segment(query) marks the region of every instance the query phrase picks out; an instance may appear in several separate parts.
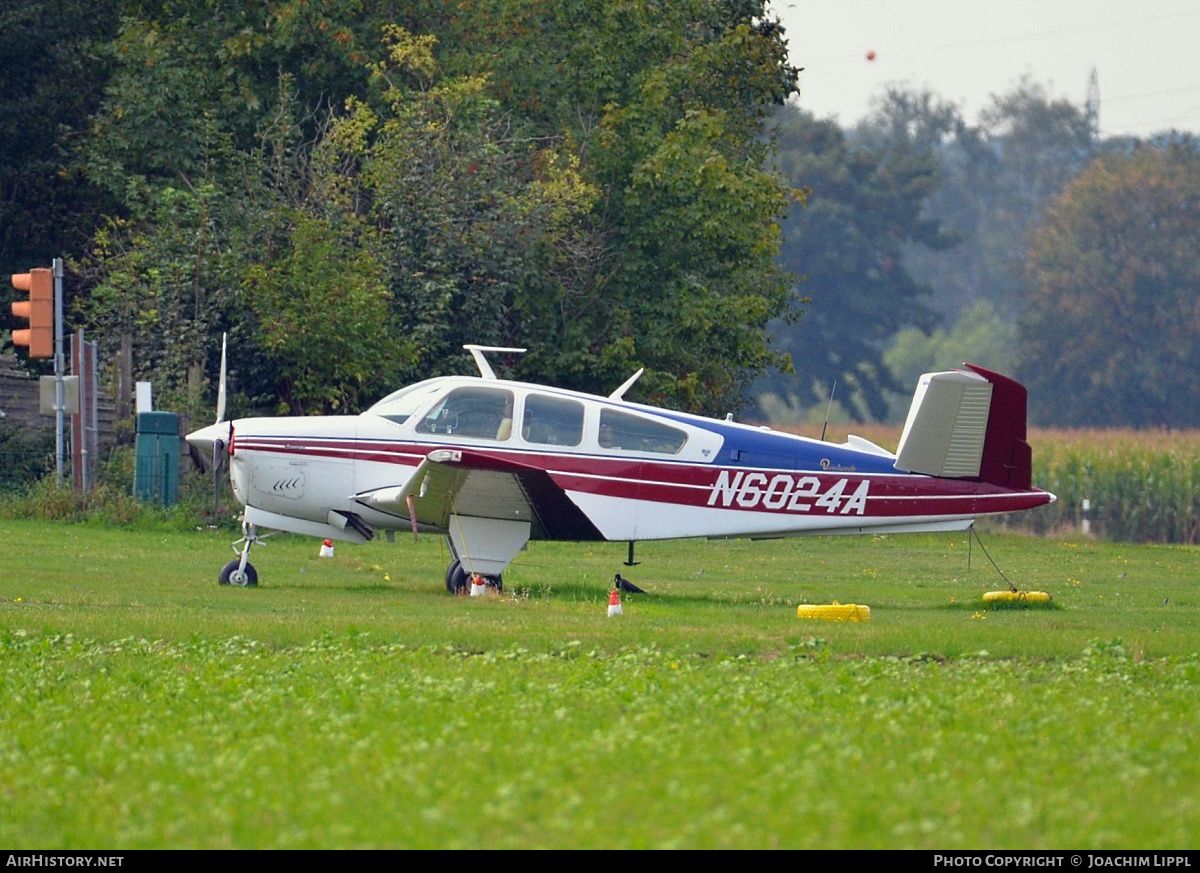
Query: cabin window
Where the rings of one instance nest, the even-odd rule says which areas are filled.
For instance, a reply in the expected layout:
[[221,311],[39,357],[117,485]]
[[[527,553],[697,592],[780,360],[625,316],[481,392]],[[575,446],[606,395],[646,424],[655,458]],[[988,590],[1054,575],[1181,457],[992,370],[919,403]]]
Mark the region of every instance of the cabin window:
[[584,408],[581,403],[569,399],[533,394],[526,397],[522,431],[522,435],[527,442],[539,444],[562,446],[577,446],[582,442]]
[[439,434],[491,440],[507,440],[511,434],[512,426],[513,394],[509,391],[495,388],[461,387],[452,391],[421,420],[417,427],[418,433]]
[[648,419],[609,409],[601,411],[598,440],[601,447],[664,454],[677,454],[687,441],[687,434],[682,430]]

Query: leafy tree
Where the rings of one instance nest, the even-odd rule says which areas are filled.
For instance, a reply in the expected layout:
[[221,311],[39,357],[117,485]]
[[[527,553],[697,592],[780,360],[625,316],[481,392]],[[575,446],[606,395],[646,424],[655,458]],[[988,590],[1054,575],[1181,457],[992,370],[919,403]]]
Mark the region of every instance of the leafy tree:
[[364,101],[352,101],[350,114],[340,121],[332,136],[361,172],[360,182],[389,265],[397,333],[410,339],[415,353],[403,375],[410,378],[460,369],[464,364],[464,342],[511,344],[524,340],[537,324],[536,303],[553,271],[554,253],[549,240],[587,204],[587,192],[568,163],[559,161],[551,145],[516,135],[481,76],[446,77],[433,54],[437,40],[394,28],[389,31],[389,59],[374,69],[386,109],[376,112]]
[[1031,414],[1042,422],[1075,426],[1119,425],[1193,427],[1200,424],[1200,314],[1196,293],[1200,276],[1200,143],[1188,136],[1161,147],[1141,147],[1130,154],[1099,157],[1065,190],[1031,238],[1027,277],[1031,306],[1021,324],[1020,369],[1030,391]]
[[382,376],[393,369],[391,362],[411,354],[403,342],[392,343],[389,328],[391,310],[386,281],[386,265],[379,260],[369,226],[353,222],[343,215],[326,216],[303,211],[278,211],[274,217],[287,223],[287,248],[269,263],[254,264],[247,272],[243,293],[254,311],[264,356],[275,365],[277,409],[280,414],[304,414],[308,412],[354,412],[380,395],[384,386]]
[[965,310],[951,328],[935,328],[929,334],[917,328],[906,328],[896,334],[882,358],[896,382],[908,390],[892,398],[889,420],[903,420],[911,403],[912,390],[921,374],[969,363],[977,364],[1004,373],[1015,372],[1017,326],[1000,315],[988,301],[981,299]]
[[[99,46],[117,30],[117,0],[23,0],[0,4],[0,132],[0,276],[25,271],[34,266],[49,266],[52,257],[65,257],[84,245],[101,213],[114,205],[73,168],[88,128],[90,115],[99,104],[110,69],[100,56]],[[0,293],[0,346],[8,341],[8,329],[18,323],[9,317],[9,301],[16,297],[5,278]],[[76,291],[73,281],[64,284],[69,298]]]
[[[763,164],[770,147],[758,138],[765,111],[795,87],[781,32],[757,0],[582,4],[577,2],[431,3],[375,12],[357,0],[234,6],[202,0],[130,3],[110,53],[117,65],[87,158],[87,171],[125,206],[97,239],[91,271],[97,314],[106,331],[139,319],[181,326],[206,317],[212,348],[221,327],[231,328],[243,362],[254,360],[252,396],[271,396],[291,409],[341,408],[355,397],[320,392],[321,381],[348,375],[322,366],[317,338],[300,350],[286,324],[344,293],[350,323],[375,326],[339,348],[362,361],[355,372],[414,378],[461,367],[464,340],[526,345],[535,351],[517,365],[520,376],[607,391],[645,364],[644,396],[696,410],[723,411],[738,404],[748,378],[773,358],[761,328],[787,306],[787,283],[772,258],[789,191]],[[182,288],[204,286],[204,306],[169,314],[113,305],[122,281],[162,304],[183,305]],[[149,355],[164,366],[197,354],[190,342]],[[185,266],[179,252],[206,238],[209,250]],[[390,368],[370,365],[385,345],[395,352]],[[337,251],[356,275],[336,279]],[[594,51],[605,55],[597,67],[578,66]]]
[[[835,380],[839,397],[849,398],[855,413],[879,419],[887,414],[887,391],[899,390],[881,358],[889,338],[905,326],[933,327],[934,315],[920,300],[926,290],[912,279],[901,262],[906,243],[940,247],[950,242],[921,211],[936,182],[933,159],[926,148],[889,143],[886,147],[854,146],[832,120],[817,120],[798,110],[786,109],[778,127],[781,171],[809,189],[805,207],[792,213],[783,227],[783,263],[802,279],[799,289],[809,301],[803,319],[792,327],[776,327],[780,347],[791,355],[800,388],[791,391],[802,403],[822,402]],[[770,386],[778,393],[788,394],[788,383],[778,379]]]
[[[156,392],[163,402],[183,406],[189,413],[199,413],[195,368],[202,365],[215,345],[211,328],[219,323],[227,301],[223,298],[236,280],[236,238],[224,216],[228,200],[211,184],[202,184],[195,189],[163,187],[151,195],[149,218],[136,226],[114,219],[97,231],[91,248],[77,264],[80,276],[94,286],[81,307],[89,328],[114,343],[124,334],[133,337],[136,372],[139,379],[154,378]],[[189,397],[189,375],[194,383]]]
[[923,215],[939,222],[954,245],[904,244],[902,251],[904,265],[916,281],[929,288],[928,307],[953,322],[972,301],[994,298],[996,282],[1002,282],[1007,268],[987,262],[982,250],[989,213],[1000,191],[996,180],[1003,172],[1000,152],[981,129],[967,125],[958,108],[930,92],[891,88],[875,101],[874,113],[851,131],[851,141],[881,153],[896,151],[924,154],[933,160],[937,182],[923,204]]
[[412,359],[411,343],[395,337],[387,253],[376,228],[368,219],[353,165],[346,162],[337,119],[326,119],[315,143],[306,144],[289,110],[295,108],[294,96],[285,90],[264,147],[247,156],[247,189],[243,194],[244,221],[249,230],[237,296],[242,310],[227,316],[251,326],[271,378],[267,388],[278,400],[275,410],[282,414],[355,411],[385,392],[394,376]]
[[[900,365],[890,356],[921,357],[958,337],[974,337],[991,360],[1002,360],[991,338],[1014,335],[1013,325],[1022,300],[1019,278],[1024,255],[1023,233],[1053,195],[1075,174],[1095,149],[1085,113],[1067,102],[1050,98],[1042,87],[1023,79],[1010,93],[997,97],[977,127],[966,124],[957,108],[927,91],[890,88],[876,102],[873,114],[846,135],[848,147],[887,165],[923,170],[923,189],[913,191],[917,231],[894,245],[900,221],[857,225],[849,240],[829,249],[829,254],[875,244],[884,252],[898,252],[904,273],[915,286],[932,292],[921,300],[925,310],[912,311],[903,296],[873,291],[870,283],[860,283],[865,299],[852,309],[854,318],[836,326],[833,342],[862,343],[861,330],[876,318],[887,319],[874,343],[859,351],[860,356],[890,343],[888,371],[898,378],[901,403],[907,403],[914,365]],[[824,392],[837,377],[841,397],[878,382],[877,368],[867,367],[855,379],[829,373],[819,381]],[[793,178],[804,180],[804,170],[792,169],[797,157],[784,137],[782,163]],[[803,335],[820,316],[815,307],[795,330]],[[922,367],[945,367],[969,349],[942,360],[930,359]],[[836,192],[845,210],[852,210],[855,196],[847,191]],[[803,288],[816,288],[811,263],[801,268],[811,279]],[[951,327],[935,329],[936,315],[946,318]],[[881,396],[887,397],[896,387],[894,382]],[[775,381],[775,391],[785,390],[782,382]],[[906,327],[903,318],[912,317],[913,324]]]
[[[652,151],[636,160],[632,177],[622,192],[621,224],[614,233],[621,259],[606,288],[604,322],[592,326],[605,329],[591,344],[614,377],[642,362],[655,369],[646,383],[659,400],[716,413],[739,407],[748,379],[775,360],[761,331],[769,319],[785,311],[788,282],[772,261],[778,247],[775,221],[786,210],[788,190],[762,167],[763,152],[747,148],[724,113],[698,110],[680,117]],[[606,349],[594,345],[602,339],[613,344]],[[633,119],[613,119],[623,125]]]
[[[736,346],[762,342],[754,326],[756,296],[774,296],[773,309],[787,305],[783,282],[771,276],[770,257],[743,251],[738,269],[755,296],[736,289],[728,268],[715,265],[730,252],[702,251],[719,243],[699,237],[688,240],[691,274],[675,278],[685,252],[672,259],[645,246],[650,229],[638,225],[692,206],[634,190],[662,178],[666,162],[692,192],[712,184],[709,200],[748,216],[769,235],[786,191],[776,180],[768,202],[738,203],[732,189],[722,198],[711,196],[722,180],[739,181],[761,170],[766,147],[756,140],[764,108],[784,98],[795,87],[781,32],[766,20],[763,3],[686,0],[671,5],[639,0],[614,4],[581,3],[576,0],[507,0],[500,2],[430,4],[411,32],[436,34],[438,74],[442,82],[483,80],[485,95],[495,102],[496,136],[525,150],[513,177],[532,181],[526,204],[524,244],[507,256],[521,258],[506,271],[521,280],[482,297],[505,310],[493,325],[532,350],[515,365],[518,375],[573,387],[610,390],[640,365],[648,371],[634,393],[690,408],[727,409],[748,368],[760,366],[760,352]],[[722,326],[685,342],[663,344],[678,320],[675,305],[691,307],[703,296],[731,311],[714,313]],[[657,159],[655,172],[639,173],[640,163]]]
[[952,247],[904,246],[904,264],[917,281],[930,286],[929,306],[952,323],[977,301],[988,300],[1004,318],[1013,322],[1023,307],[1020,269],[1025,257],[1025,234],[1049,203],[1103,146],[1095,141],[1085,109],[1049,95],[1045,88],[1025,77],[1005,93],[996,96],[974,125],[966,123],[957,108],[927,91],[891,88],[876,101],[873,114],[851,132],[852,141],[879,151],[902,149],[923,151],[934,158],[938,183],[925,202],[925,215],[939,222],[957,242]]
[[[89,180],[110,193],[117,204],[76,266],[90,296],[80,308],[95,336],[112,348],[124,332],[134,336],[135,367],[140,377],[154,379],[159,396],[199,414],[202,391],[215,384],[221,331],[230,331],[231,381],[248,402],[315,411],[350,403],[360,390],[379,391],[353,376],[342,389],[322,384],[324,377],[340,376],[351,347],[377,349],[377,337],[351,338],[341,354],[329,353],[328,333],[344,327],[335,316],[308,322],[304,346],[288,345],[301,335],[282,333],[282,325],[296,326],[299,306],[318,307],[340,283],[368,297],[380,282],[375,258],[350,252],[346,261],[366,272],[341,282],[331,275],[344,244],[353,247],[370,235],[340,215],[341,203],[322,203],[310,158],[328,124],[330,102],[338,103],[368,82],[367,52],[383,53],[378,36],[392,6],[337,0],[316,4],[295,0],[266,4],[231,4],[205,0],[128,0],[120,3],[120,27],[101,54],[113,70],[79,164]],[[311,368],[318,357],[330,370],[320,375]],[[379,357],[365,354],[360,367],[371,368]],[[367,319],[386,333],[390,319]]]
[[386,264],[376,232],[355,206],[358,189],[348,180],[327,122],[316,143],[306,142],[292,116],[295,96],[284,87],[273,123],[263,129],[263,146],[234,157],[242,167],[240,187],[205,181],[195,187],[157,185],[146,190],[153,208],[136,222],[114,219],[96,235],[96,245],[80,267],[96,284],[84,309],[90,324],[111,341],[125,334],[133,336],[136,368],[142,378],[153,376],[160,396],[194,414],[206,414],[200,393],[215,382],[219,333],[230,332],[231,383],[254,403],[270,402],[279,412],[343,412],[379,395],[406,355],[404,342],[393,342]]
[[105,57],[114,67],[103,104],[94,115],[92,138],[84,162],[89,178],[117,194],[131,211],[139,209],[142,189],[161,183],[179,185],[203,176],[211,179],[235,168],[234,155],[259,146],[259,133],[275,112],[280,80],[286,78],[301,107],[337,106],[366,87],[368,61],[380,58],[382,25],[409,4],[366,4],[359,0],[283,0],[268,4],[223,2],[212,0],[124,0],[119,32],[106,46]]
[[997,143],[1002,154],[1004,189],[1010,193],[1004,218],[1019,227],[1028,227],[1039,213],[1088,163],[1096,152],[1093,125],[1085,109],[1066,100],[1050,98],[1044,87],[1024,77],[1009,93],[994,98],[992,106],[981,113],[982,126],[991,141]]

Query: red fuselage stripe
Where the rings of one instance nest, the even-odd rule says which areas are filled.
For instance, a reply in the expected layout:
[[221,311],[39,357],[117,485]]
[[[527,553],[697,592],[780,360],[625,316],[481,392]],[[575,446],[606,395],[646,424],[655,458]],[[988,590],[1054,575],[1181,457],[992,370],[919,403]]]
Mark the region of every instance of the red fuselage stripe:
[[496,468],[545,471],[564,491],[674,505],[813,516],[886,517],[993,514],[1022,510],[1049,503],[1050,495],[1040,490],[1014,491],[978,481],[950,479],[898,472],[893,474],[760,469],[661,461],[644,458],[614,458],[589,455],[554,454],[377,441],[252,436],[238,434],[237,453],[260,452],[310,458],[392,464],[414,469],[433,449],[456,448],[480,462],[494,461]]

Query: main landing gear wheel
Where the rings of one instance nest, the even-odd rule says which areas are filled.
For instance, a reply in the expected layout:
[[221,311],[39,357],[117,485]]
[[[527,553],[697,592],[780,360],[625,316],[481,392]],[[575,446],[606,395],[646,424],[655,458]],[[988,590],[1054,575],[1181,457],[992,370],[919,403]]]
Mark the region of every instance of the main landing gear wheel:
[[258,583],[257,573],[253,565],[247,563],[243,571],[238,570],[241,563],[240,558],[235,558],[225,565],[222,569],[219,576],[219,585],[232,585],[242,587],[256,587]]
[[465,593],[469,584],[466,572],[461,566],[460,561],[456,560],[448,567],[445,582],[448,592],[454,595]]
[[[460,560],[455,560],[447,570],[445,581],[448,592],[455,595],[464,595],[468,593],[470,585],[470,575],[462,566]],[[484,576],[487,587],[499,592],[503,592],[502,576]]]

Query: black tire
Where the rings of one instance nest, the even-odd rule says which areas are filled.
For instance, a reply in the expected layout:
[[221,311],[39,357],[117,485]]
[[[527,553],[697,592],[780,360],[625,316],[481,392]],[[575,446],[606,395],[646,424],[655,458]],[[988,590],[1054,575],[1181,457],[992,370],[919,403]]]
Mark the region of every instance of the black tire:
[[219,574],[219,585],[233,585],[241,587],[257,587],[258,581],[256,569],[249,562],[245,565],[244,578],[238,578],[238,570],[241,560],[235,558],[225,565]]
[[[460,561],[455,560],[448,569],[446,575],[446,587],[450,594],[458,595],[468,593],[470,582],[470,576],[462,566]],[[502,576],[485,576],[486,586],[499,592],[503,592]]]
[[457,595],[466,593],[469,585],[469,580],[466,572],[462,567],[460,561],[456,560],[448,567],[445,582],[448,592],[453,595]]

